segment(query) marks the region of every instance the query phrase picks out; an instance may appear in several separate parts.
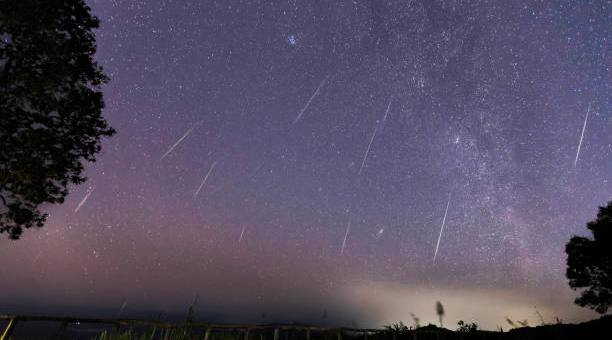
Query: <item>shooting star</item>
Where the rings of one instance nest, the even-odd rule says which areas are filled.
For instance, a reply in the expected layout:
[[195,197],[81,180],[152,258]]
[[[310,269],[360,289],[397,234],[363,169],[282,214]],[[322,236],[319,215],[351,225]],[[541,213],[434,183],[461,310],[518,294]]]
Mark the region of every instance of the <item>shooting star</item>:
[[330,75],[326,76],[317,88],[316,90],[306,104],[301,110],[295,120],[293,121],[292,126],[296,124],[300,119],[303,114],[307,109],[314,98],[319,92],[329,77],[329,76]]
[[591,103],[589,103],[589,104],[585,118],[582,131],[580,138],[574,163],[574,167],[576,167],[577,163],[577,162],[581,148],[581,146],[583,139],[584,134],[587,122],[588,117],[591,107]]
[[383,122],[386,121],[388,114],[389,113],[392,102],[392,99],[390,100],[385,113],[383,120]]
[[208,178],[215,166],[217,162],[215,160],[211,166],[208,172],[204,178],[196,192],[195,192],[194,197],[195,199],[206,182]]
[[33,263],[35,263],[40,257],[42,253],[42,249],[41,251],[39,251],[32,262]]
[[243,238],[243,236],[245,232],[247,226],[246,222],[244,225],[238,241],[240,243]]
[[126,307],[128,303],[128,300],[125,300],[118,313],[118,315],[122,313],[122,312]]
[[435,251],[434,257],[433,261],[435,261],[437,255],[438,249],[440,243],[441,237],[445,223],[450,202],[452,191],[450,194],[449,192],[449,197],[447,205],[443,219],[441,228]]
[[95,188],[92,188],[85,196],[80,202],[76,208],[75,207],[74,213],[78,212],[78,211],[81,207],[86,201],[89,197]]
[[377,127],[375,127],[374,131],[371,137],[368,147],[364,156],[362,162],[360,169],[358,173],[359,174],[361,173],[365,165],[369,151],[371,147],[373,141],[377,130]]
[[346,231],[343,242],[341,249],[340,255],[342,255],[345,247],[347,238],[350,228],[351,222],[351,218],[349,218],[349,219]]
[[191,127],[185,134],[168,149],[164,155],[160,157],[159,161],[160,161],[168,155],[179,143],[191,133],[194,127]]

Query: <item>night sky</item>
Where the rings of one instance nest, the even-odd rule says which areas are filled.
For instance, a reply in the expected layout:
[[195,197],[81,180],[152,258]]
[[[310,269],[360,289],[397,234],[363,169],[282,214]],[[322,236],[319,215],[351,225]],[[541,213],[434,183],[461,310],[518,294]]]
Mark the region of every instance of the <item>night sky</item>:
[[484,328],[508,327],[503,316],[538,323],[536,308],[549,323],[557,316],[569,322],[594,318],[597,314],[573,304],[576,293],[567,288],[564,246],[573,234],[587,235],[585,226],[612,197],[612,123],[610,82],[612,14],[609,1],[353,1],[157,1],[89,1],[93,13],[100,18],[97,59],[112,80],[103,88],[106,106],[102,114],[119,133],[104,142],[97,162],[86,165],[87,183],[73,187],[64,204],[43,207],[51,215],[44,229],[26,231],[19,242],[0,237],[0,299],[6,312],[39,313],[66,305],[73,315],[92,308],[106,309],[110,317],[129,317],[139,311],[185,312],[197,294],[196,319],[258,323],[275,321],[376,327],[401,320],[412,326],[411,311],[425,323],[437,321],[434,305],[439,299],[447,311],[445,326],[454,329],[458,319],[475,321]]

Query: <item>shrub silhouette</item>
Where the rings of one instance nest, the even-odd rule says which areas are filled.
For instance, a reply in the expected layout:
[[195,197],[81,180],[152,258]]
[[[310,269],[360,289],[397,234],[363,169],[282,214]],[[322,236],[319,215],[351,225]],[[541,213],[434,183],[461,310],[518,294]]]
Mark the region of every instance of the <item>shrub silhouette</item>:
[[472,324],[467,323],[462,320],[459,320],[457,324],[458,324],[457,332],[468,333],[472,333],[477,331],[478,327],[478,325],[474,322],[470,323]]
[[390,333],[403,334],[409,331],[410,329],[401,321],[398,323],[391,324],[387,325],[384,325],[385,333]]

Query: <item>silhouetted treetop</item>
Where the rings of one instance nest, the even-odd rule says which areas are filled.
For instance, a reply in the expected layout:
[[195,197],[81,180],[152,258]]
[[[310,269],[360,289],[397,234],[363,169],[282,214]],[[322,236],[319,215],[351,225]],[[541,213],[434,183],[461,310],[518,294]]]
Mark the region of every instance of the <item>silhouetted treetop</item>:
[[567,270],[566,275],[569,280],[569,284],[572,289],[586,288],[574,302],[583,307],[588,307],[602,314],[606,313],[612,302],[612,201],[605,207],[599,207],[599,211],[595,220],[587,223],[587,228],[591,231],[593,238],[575,236],[566,244],[567,261]]
[[101,136],[111,136],[115,132],[100,114],[104,105],[100,86],[108,80],[101,68],[93,59],[96,48],[93,29],[99,27],[98,19],[89,13],[90,9],[83,0],[50,0],[46,1],[28,0],[0,0],[0,233],[6,232],[11,239],[18,239],[23,228],[42,227],[47,216],[38,209],[45,203],[62,203],[68,192],[67,186],[71,183],[78,184],[84,181],[82,160],[95,161],[95,156],[100,150]]

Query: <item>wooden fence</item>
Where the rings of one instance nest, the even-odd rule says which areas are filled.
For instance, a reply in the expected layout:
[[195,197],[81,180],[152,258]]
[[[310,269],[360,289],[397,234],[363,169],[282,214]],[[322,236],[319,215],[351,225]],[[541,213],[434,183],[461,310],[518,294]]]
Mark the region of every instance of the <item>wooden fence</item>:
[[19,322],[34,321],[60,322],[61,324],[53,340],[61,338],[69,323],[102,324],[114,326],[111,335],[111,340],[117,339],[119,335],[119,330],[120,326],[133,326],[156,327],[166,329],[163,340],[168,340],[172,329],[176,329],[189,327],[206,328],[205,335],[203,340],[209,340],[213,329],[223,329],[244,330],[244,340],[248,340],[250,330],[263,329],[274,329],[274,340],[279,340],[279,330],[297,330],[306,332],[306,340],[310,340],[310,331],[324,331],[337,333],[337,339],[342,340],[342,332],[347,332],[362,333],[365,340],[367,340],[368,333],[382,332],[382,329],[353,328],[345,327],[318,327],[294,325],[267,325],[245,324],[234,324],[203,322],[184,322],[180,323],[129,319],[110,319],[88,318],[60,317],[30,316],[20,315],[0,315],[0,320],[8,320],[8,324],[4,331],[0,334],[0,340],[8,340],[14,328]]
[[604,318],[579,325],[568,324],[564,325],[549,325],[532,328],[528,327],[504,332],[479,331],[465,333],[436,328],[432,329],[421,328],[402,331],[397,331],[390,329],[379,329],[340,327],[318,327],[295,325],[280,325],[230,324],[206,322],[168,322],[126,319],[109,319],[7,315],[0,315],[0,321],[9,321],[3,332],[0,326],[0,340],[8,340],[12,331],[18,323],[24,323],[29,321],[48,322],[59,322],[60,326],[52,340],[61,340],[68,325],[72,323],[109,325],[113,327],[109,340],[118,340],[121,326],[144,327],[156,327],[164,329],[160,334],[159,340],[170,340],[171,332],[175,330],[189,328],[205,328],[203,340],[212,340],[212,330],[238,330],[242,332],[243,340],[249,340],[249,332],[255,330],[268,330],[271,334],[273,330],[273,340],[279,340],[279,331],[301,331],[306,333],[306,340],[311,340],[311,332],[324,332],[335,333],[338,340],[343,340],[343,333],[353,340],[357,337],[363,336],[363,340],[368,340],[369,335],[372,335],[371,340],[432,340],[529,340],[554,339],[558,340],[567,339],[602,339],[601,334],[612,334],[612,319]]

